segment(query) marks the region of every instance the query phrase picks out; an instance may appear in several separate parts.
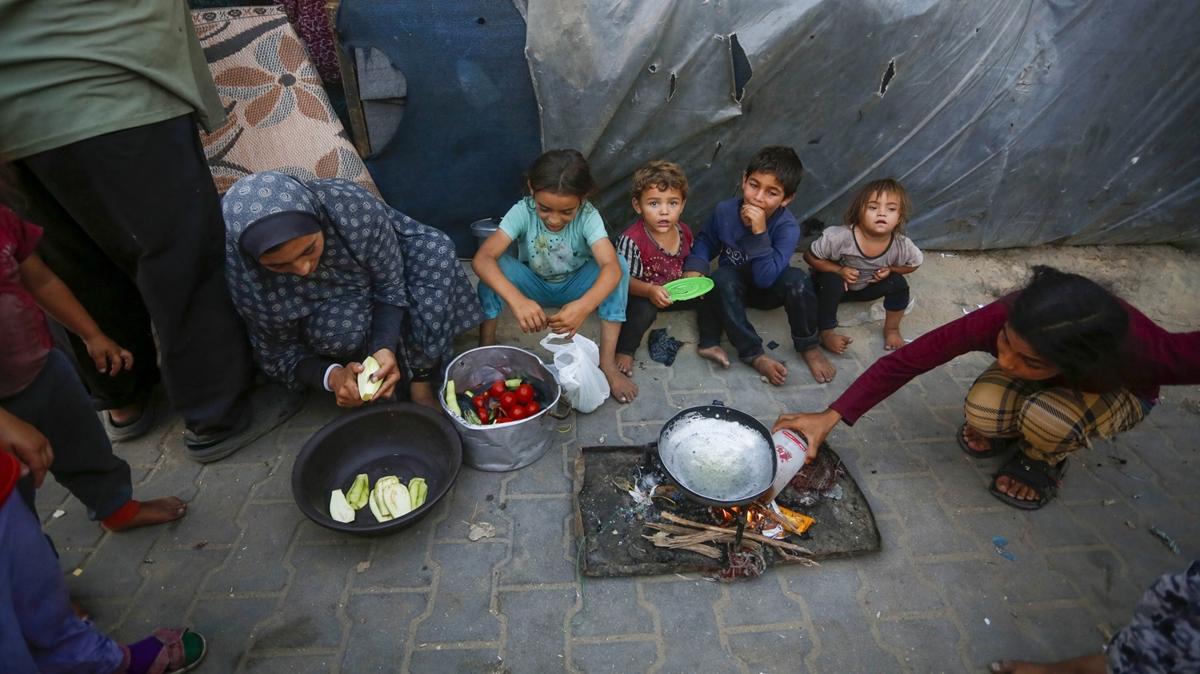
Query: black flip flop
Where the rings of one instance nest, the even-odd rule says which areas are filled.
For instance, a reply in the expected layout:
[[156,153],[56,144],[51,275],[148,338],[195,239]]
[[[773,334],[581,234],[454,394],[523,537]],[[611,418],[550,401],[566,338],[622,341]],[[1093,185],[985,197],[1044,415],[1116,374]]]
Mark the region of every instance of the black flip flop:
[[[1022,510],[1037,510],[1049,503],[1057,494],[1060,487],[1062,478],[1066,471],[1068,460],[1064,459],[1057,466],[1052,466],[1046,462],[1030,458],[1020,451],[995,474],[989,487],[989,492],[1004,503]],[[996,480],[1003,475],[1034,489],[1038,496],[1037,500],[1023,500],[1008,495],[996,487]]]
[[966,424],[963,424],[958,430],[956,438],[959,445],[965,454],[973,458],[980,459],[992,457],[1009,451],[1017,445],[1020,439],[1018,438],[990,438],[991,444],[991,448],[986,450],[980,451],[972,449],[965,439],[964,435]]

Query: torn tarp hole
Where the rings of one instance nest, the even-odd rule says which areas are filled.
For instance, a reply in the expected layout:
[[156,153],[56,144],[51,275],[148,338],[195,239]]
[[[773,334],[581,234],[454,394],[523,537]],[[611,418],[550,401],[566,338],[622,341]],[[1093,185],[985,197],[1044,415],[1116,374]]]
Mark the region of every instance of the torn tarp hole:
[[669,86],[669,90],[667,100],[670,101],[673,97],[676,92],[677,86],[677,74],[673,72],[670,75]]
[[891,81],[896,74],[895,59],[893,58],[889,63],[887,68],[883,75],[880,86],[879,91],[880,96],[884,95]]
[[719,153],[722,148],[722,144],[719,140],[716,144],[711,157],[706,167],[711,167],[715,161]]
[[657,72],[658,67],[657,64],[652,64],[651,63],[648,67],[648,72],[653,73]]
[[733,69],[734,93],[734,100],[740,103],[744,95],[745,88],[752,75],[752,68],[748,58],[740,43],[736,33],[730,33],[729,38],[729,46]]

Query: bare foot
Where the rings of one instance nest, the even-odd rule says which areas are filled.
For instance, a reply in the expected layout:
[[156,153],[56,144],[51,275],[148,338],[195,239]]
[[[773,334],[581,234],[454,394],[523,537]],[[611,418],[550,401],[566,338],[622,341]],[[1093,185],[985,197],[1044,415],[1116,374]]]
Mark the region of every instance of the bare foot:
[[638,387],[630,378],[613,366],[610,368],[601,367],[609,383],[611,391],[612,397],[621,403],[628,403],[633,401],[636,397],[638,393]]
[[837,371],[836,367],[816,348],[811,348],[801,352],[801,355],[807,364],[814,379],[819,383],[828,383],[832,381]]
[[1006,476],[998,476],[995,480],[994,486],[1000,491],[1011,497],[1024,501],[1033,501],[1038,500],[1039,496],[1038,492],[1030,486]]
[[730,368],[730,362],[726,353],[719,345],[710,347],[698,348],[697,352],[700,357],[715,362],[725,369]]
[[788,373],[785,365],[778,361],[763,353],[758,356],[751,362],[751,366],[755,368],[759,373],[767,378],[770,383],[776,386],[780,386],[784,384]]
[[135,422],[139,419],[145,411],[145,402],[138,402],[133,404],[118,408],[107,410],[108,414],[114,425],[121,426],[126,426]]
[[627,376],[632,376],[632,372],[634,360],[631,354],[616,353],[615,358],[615,365],[618,370]]
[[1106,657],[1098,653],[1052,663],[1037,663],[1025,661],[997,661],[990,664],[989,671],[998,674],[1104,674],[1107,670]]
[[963,432],[963,439],[971,450],[977,452],[984,452],[992,450],[992,440],[982,435],[975,429],[968,425],[964,425]]
[[853,341],[851,337],[837,333],[832,330],[827,330],[820,333],[820,344],[828,351],[838,354],[842,354]]
[[187,503],[176,497],[166,497],[141,502],[137,513],[128,521],[116,527],[107,527],[109,531],[117,532],[142,527],[166,523],[183,517],[187,510]]
[[902,347],[906,343],[898,328],[890,328],[884,327],[885,350],[894,350]]
[[413,382],[410,386],[410,398],[412,402],[435,409],[440,409],[440,407],[431,382]]

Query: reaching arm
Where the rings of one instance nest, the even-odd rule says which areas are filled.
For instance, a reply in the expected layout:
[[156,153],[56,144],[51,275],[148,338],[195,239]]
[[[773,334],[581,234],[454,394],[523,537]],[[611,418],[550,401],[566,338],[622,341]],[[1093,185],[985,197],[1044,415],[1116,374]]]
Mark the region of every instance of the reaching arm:
[[803,252],[803,258],[809,266],[819,272],[835,273],[839,273],[842,266],[834,261],[817,257],[810,251]]

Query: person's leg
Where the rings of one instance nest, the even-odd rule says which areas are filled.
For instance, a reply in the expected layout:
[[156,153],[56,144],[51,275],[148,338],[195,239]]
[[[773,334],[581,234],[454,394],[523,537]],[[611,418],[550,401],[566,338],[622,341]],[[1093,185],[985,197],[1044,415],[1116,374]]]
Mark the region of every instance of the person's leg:
[[63,330],[79,365],[77,371],[91,395],[96,409],[111,410],[114,420],[120,423],[136,420],[159,377],[156,349],[153,340],[149,316],[133,279],[134,269],[114,262],[122,256],[118,246],[105,250],[80,227],[21,161],[13,163],[15,188],[22,196],[15,204],[23,217],[44,228],[37,252],[56,275],[60,277],[106,334],[133,354],[134,366],[114,377],[100,373],[93,366],[84,344],[76,335]]
[[817,320],[821,346],[832,352],[840,354],[854,341],[848,336],[835,332],[838,325],[837,310],[845,292],[845,282],[839,274],[831,272],[813,272],[812,277],[817,297]]
[[[632,402],[638,394],[638,386],[616,366],[616,349],[622,325],[627,318],[628,282],[628,263],[618,255],[622,276],[614,290],[607,295],[596,310],[601,323],[600,358],[600,368],[608,380],[613,398],[622,403]],[[579,298],[594,284],[599,275],[599,266],[593,261],[589,261],[572,275],[556,286],[557,294],[555,304],[561,305]]]
[[815,381],[825,384],[833,380],[837,370],[819,349],[820,339],[817,323],[817,299],[809,274],[798,268],[790,267],[782,272],[765,295],[769,304],[782,303],[788,319],[791,337],[795,349],[803,358]]
[[905,341],[900,331],[900,325],[910,301],[910,290],[904,275],[893,273],[877,284],[884,293],[884,299],[885,319],[883,329],[885,350],[893,350],[903,347]]
[[752,284],[739,270],[720,266],[710,275],[714,282],[714,288],[709,294],[713,300],[712,305],[717,311],[723,330],[737,352],[738,358],[748,364],[763,352],[762,340],[750,322],[746,313],[748,295]]
[[646,297],[629,296],[626,310],[626,319],[621,328],[616,347],[616,359],[617,367],[628,376],[632,374],[633,357],[641,343],[644,335],[654,322],[658,314],[658,308]]
[[72,672],[106,674],[123,670],[126,660],[123,650],[117,643],[77,617],[71,607],[66,586],[56,558],[47,541],[34,514],[21,499],[12,494],[0,507],[0,585],[5,586],[0,592],[0,661],[5,672]]
[[[543,305],[555,295],[554,288],[530,268],[511,255],[501,255],[496,261],[503,275],[528,298]],[[500,296],[485,283],[479,282],[477,289],[483,315],[483,320],[480,325],[480,346],[496,344],[496,331],[499,316],[505,304]]]
[[166,522],[182,517],[186,512],[186,503],[175,497],[140,502],[132,500],[131,470],[125,461],[114,455],[111,444],[93,410],[86,392],[76,376],[67,356],[58,350],[52,350],[45,365],[35,381],[20,393],[3,401],[4,408],[35,427],[47,437],[56,454],[50,470],[56,480],[87,507],[90,519],[102,522],[110,530],[121,530]]
[[721,307],[722,300],[720,294],[714,289],[703,296],[690,302],[697,304],[697,325],[698,331],[697,354],[703,358],[714,362],[723,368],[729,368],[730,364],[729,358],[720,344],[723,327]]
[[992,450],[994,440],[1019,437],[1018,414],[1026,398],[1042,388],[1033,383],[1013,378],[1004,373],[994,361],[974,382],[968,392],[964,404],[965,425],[963,438],[971,451],[986,452]]
[[246,393],[251,381],[251,360],[248,340],[228,294],[224,277],[224,228],[218,197],[191,117],[186,116],[103,135],[25,158],[22,162],[71,217],[121,266],[135,271],[135,280],[159,339],[164,387],[196,443],[215,444],[246,427],[249,415]]

